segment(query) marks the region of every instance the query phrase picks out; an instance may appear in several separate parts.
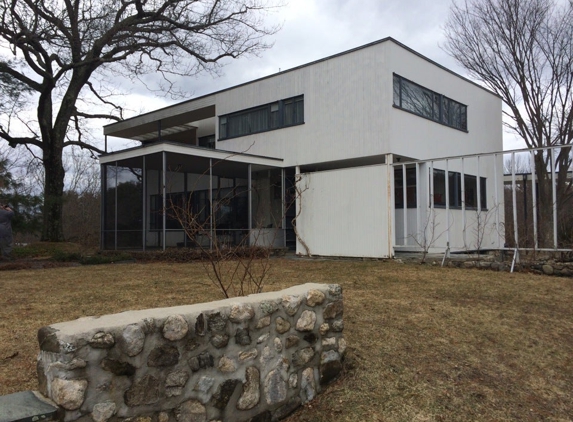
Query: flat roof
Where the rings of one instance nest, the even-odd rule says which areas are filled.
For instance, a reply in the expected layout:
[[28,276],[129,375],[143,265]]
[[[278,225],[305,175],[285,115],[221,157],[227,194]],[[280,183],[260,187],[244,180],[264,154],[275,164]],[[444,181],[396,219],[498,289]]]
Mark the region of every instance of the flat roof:
[[188,157],[194,157],[200,159],[213,159],[218,161],[222,161],[245,164],[251,164],[261,168],[265,168],[282,167],[283,159],[279,158],[261,156],[244,152],[234,152],[217,149],[213,149],[196,146],[164,141],[155,143],[147,144],[114,152],[106,153],[99,156],[100,164],[107,164],[119,161],[128,161],[137,158],[165,152]]
[[[138,119],[141,120],[141,124],[146,124],[171,116],[165,111],[178,107],[195,102],[201,102],[200,107],[206,105],[214,105],[208,99],[212,96],[244,86],[255,83],[304,68],[322,62],[329,60],[386,42],[392,42],[404,49],[428,62],[469,83],[499,98],[499,96],[490,90],[463,76],[410,48],[391,37],[388,37],[320,59],[282,71],[229,87],[171,105],[149,112],[145,113],[117,122],[103,126],[105,135],[116,136],[111,133],[121,133],[133,121]],[[157,116],[155,118],[151,115],[160,113],[163,117]],[[182,114],[188,111],[182,110]]]

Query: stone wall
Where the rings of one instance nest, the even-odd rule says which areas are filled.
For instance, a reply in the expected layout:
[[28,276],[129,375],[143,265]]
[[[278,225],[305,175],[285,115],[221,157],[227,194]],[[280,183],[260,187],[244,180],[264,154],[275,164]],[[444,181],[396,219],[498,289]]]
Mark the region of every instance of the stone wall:
[[343,335],[343,305],[341,288],[337,285],[306,284],[281,291],[194,305],[126,312],[97,318],[91,317],[53,325],[39,329],[40,354],[38,360],[38,373],[41,392],[61,407],[66,421],[76,420],[101,422],[142,416],[148,422],[190,421],[268,421],[281,419],[302,404],[312,400],[320,390],[340,373],[346,345]]
[[[529,272],[533,273],[566,277],[573,277],[573,262],[558,262],[554,260],[527,261],[523,260],[519,263],[515,264],[514,271],[517,272]],[[463,261],[459,260],[453,260],[448,262],[448,266],[462,268],[473,268],[488,269],[496,271],[510,271],[511,267],[511,262],[501,262],[490,260],[467,260]]]

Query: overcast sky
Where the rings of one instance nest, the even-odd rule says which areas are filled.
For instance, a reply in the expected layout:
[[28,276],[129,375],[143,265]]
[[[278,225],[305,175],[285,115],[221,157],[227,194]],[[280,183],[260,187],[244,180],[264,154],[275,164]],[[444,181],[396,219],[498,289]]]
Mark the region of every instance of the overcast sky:
[[[271,50],[264,51],[260,57],[250,57],[229,61],[223,69],[223,75],[217,78],[205,73],[197,78],[189,78],[187,89],[195,96],[199,96],[297,66],[390,36],[427,57],[463,75],[466,73],[440,48],[444,43],[443,26],[448,15],[451,0],[435,0],[431,1],[411,0],[290,0],[288,4],[276,12],[272,18],[282,23],[282,29],[268,40],[275,43]],[[131,112],[124,117],[131,117],[142,112],[150,111],[178,102],[167,98],[153,98],[140,87],[133,86],[131,98]],[[514,148],[513,143],[507,138],[504,146]],[[113,143],[112,149],[124,148],[124,145]]]

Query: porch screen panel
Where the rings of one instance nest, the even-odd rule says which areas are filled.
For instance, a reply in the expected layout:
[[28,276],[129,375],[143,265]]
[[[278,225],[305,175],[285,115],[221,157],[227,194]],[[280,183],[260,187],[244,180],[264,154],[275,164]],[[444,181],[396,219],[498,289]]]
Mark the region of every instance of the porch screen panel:
[[103,240],[103,245],[104,249],[115,249],[115,227],[116,219],[115,221],[116,201],[115,202],[116,194],[116,169],[115,164],[108,164],[103,166],[105,188],[104,193],[104,206],[103,213],[104,211],[103,234],[102,232]]
[[142,157],[133,160],[132,166],[117,166],[117,201],[117,248],[141,248],[142,244],[142,234],[143,208],[142,204],[143,188]]

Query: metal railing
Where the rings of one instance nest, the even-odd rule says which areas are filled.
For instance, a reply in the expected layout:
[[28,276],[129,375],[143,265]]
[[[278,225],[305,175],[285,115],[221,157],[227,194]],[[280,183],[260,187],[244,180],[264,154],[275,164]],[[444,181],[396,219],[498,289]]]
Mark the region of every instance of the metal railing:
[[[392,181],[394,187],[395,221],[395,251],[405,250],[443,253],[442,265],[452,252],[480,252],[484,250],[513,251],[512,270],[520,258],[520,252],[573,252],[573,212],[567,212],[567,206],[573,211],[573,186],[572,176],[573,148],[569,146],[553,146],[533,149],[521,149],[483,154],[451,156],[427,160],[405,161],[399,157],[394,157]],[[544,197],[540,198],[540,183],[544,184]],[[408,179],[413,180],[415,175],[415,186],[408,186]],[[394,183],[401,178],[402,182],[401,188]]]

